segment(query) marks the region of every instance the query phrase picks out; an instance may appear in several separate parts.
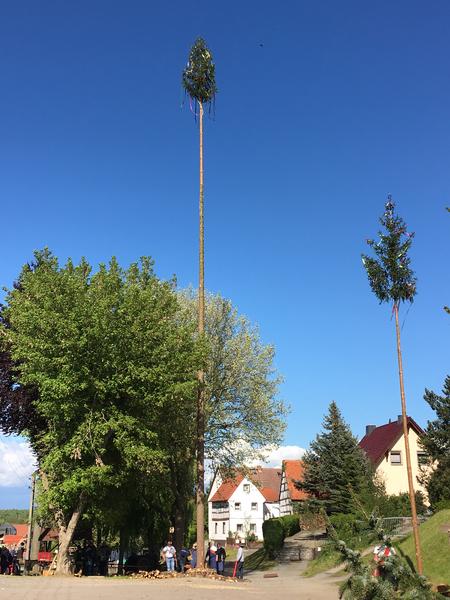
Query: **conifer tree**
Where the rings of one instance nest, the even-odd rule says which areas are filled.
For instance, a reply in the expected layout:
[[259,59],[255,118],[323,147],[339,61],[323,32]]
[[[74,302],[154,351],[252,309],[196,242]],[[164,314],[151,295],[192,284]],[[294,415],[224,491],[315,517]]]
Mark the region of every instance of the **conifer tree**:
[[368,486],[371,479],[371,471],[367,460],[356,439],[342,417],[336,403],[332,402],[323,422],[323,432],[317,435],[303,459],[304,467],[304,479],[296,485],[319,502],[326,510],[328,514],[335,513],[347,513],[353,511],[353,497],[361,492]]
[[385,207],[385,211],[379,221],[383,229],[379,233],[379,241],[367,240],[368,245],[372,248],[375,258],[362,254],[363,264],[366,270],[371,288],[381,303],[392,302],[395,319],[397,346],[397,353],[404,439],[409,492],[418,571],[421,575],[423,570],[418,527],[416,506],[410,454],[408,431],[408,422],[404,387],[399,318],[399,308],[401,303],[406,302],[412,303],[416,292],[416,278],[410,266],[410,259],[408,255],[415,233],[408,233],[406,224],[401,217],[395,213],[395,205],[389,194]]
[[[197,106],[199,113],[199,279],[198,302],[198,330],[200,338],[204,335],[205,327],[204,245],[204,181],[203,158],[203,121],[204,105],[209,105],[214,101],[217,90],[215,79],[215,67],[211,53],[202,38],[198,38],[191,49],[188,62],[182,74],[182,82],[185,90],[194,106],[193,111],[197,117]],[[204,558],[204,528],[205,496],[204,492],[205,478],[205,405],[204,382],[204,371],[199,369],[198,376],[197,424],[196,456],[197,470],[196,493],[196,512],[198,555],[198,564],[202,565]]]
[[430,476],[425,478],[430,501],[433,505],[442,500],[450,500],[450,376],[446,376],[444,385],[441,396],[426,388],[424,398],[436,414],[436,419],[429,422],[421,442],[428,455],[430,463],[438,462],[437,466],[433,471]]

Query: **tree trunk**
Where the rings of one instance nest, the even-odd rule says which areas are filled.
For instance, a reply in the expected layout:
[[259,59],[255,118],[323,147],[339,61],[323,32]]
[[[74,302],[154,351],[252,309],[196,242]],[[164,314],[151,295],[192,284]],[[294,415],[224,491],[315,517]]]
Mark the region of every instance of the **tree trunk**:
[[398,304],[395,302],[394,307],[396,330],[398,363],[401,401],[403,431],[405,442],[405,450],[409,493],[411,508],[413,531],[415,546],[415,550],[417,569],[418,573],[422,576],[423,572],[422,558],[418,526],[415,493],[412,473],[408,429],[408,425],[403,375],[401,344],[398,311]]
[[[198,373],[197,418],[197,450],[196,454],[197,470],[196,503],[197,537],[197,564],[203,567],[204,559],[204,505],[205,501],[204,490],[205,418],[204,393],[204,373],[202,369]],[[203,105],[199,101],[199,223],[199,280],[198,303],[198,332],[200,337],[204,335],[205,321],[204,273],[204,190],[203,167]]]
[[72,571],[72,564],[69,558],[69,548],[71,544],[75,530],[81,516],[83,507],[83,501],[81,498],[77,507],[74,511],[66,528],[62,522],[59,527],[59,547],[55,573],[60,574],[70,574]]

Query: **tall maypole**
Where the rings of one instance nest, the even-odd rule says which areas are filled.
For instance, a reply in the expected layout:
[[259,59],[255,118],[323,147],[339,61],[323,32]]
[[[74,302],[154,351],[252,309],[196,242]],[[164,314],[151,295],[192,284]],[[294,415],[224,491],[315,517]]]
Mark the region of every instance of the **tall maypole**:
[[401,333],[399,323],[399,308],[401,303],[406,302],[412,303],[416,292],[416,279],[410,265],[410,260],[408,253],[411,246],[414,234],[408,233],[406,225],[402,218],[395,214],[395,205],[389,195],[384,213],[380,220],[383,230],[379,232],[379,241],[367,240],[368,245],[374,250],[375,258],[363,254],[362,258],[372,290],[381,303],[387,302],[392,304],[392,310],[395,318],[397,358],[398,365],[403,431],[405,443],[405,452],[407,475],[412,518],[417,570],[420,576],[423,572],[423,568],[417,516],[414,486],[411,463],[408,422],[404,384],[401,343]]
[[[183,85],[191,104],[191,109],[199,120],[199,276],[198,299],[198,331],[200,338],[205,334],[205,298],[204,275],[204,189],[203,146],[203,126],[204,106],[213,102],[217,91],[215,79],[215,68],[211,54],[202,38],[198,38],[191,49],[187,65],[183,72],[182,79]],[[205,483],[205,413],[204,370],[199,370],[198,375],[197,415],[196,464],[196,512],[197,534],[197,566],[204,566],[204,523],[205,501],[204,487]]]

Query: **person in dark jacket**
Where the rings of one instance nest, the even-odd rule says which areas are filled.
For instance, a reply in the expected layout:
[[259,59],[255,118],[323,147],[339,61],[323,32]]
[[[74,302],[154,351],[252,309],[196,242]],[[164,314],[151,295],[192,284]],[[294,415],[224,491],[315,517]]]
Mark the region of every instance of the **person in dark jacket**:
[[226,555],[226,553],[225,549],[219,541],[217,544],[216,561],[216,565],[217,573],[223,575],[224,571]]
[[11,554],[6,546],[2,546],[0,550],[0,574],[8,574],[9,572],[9,568],[12,562],[12,558]]

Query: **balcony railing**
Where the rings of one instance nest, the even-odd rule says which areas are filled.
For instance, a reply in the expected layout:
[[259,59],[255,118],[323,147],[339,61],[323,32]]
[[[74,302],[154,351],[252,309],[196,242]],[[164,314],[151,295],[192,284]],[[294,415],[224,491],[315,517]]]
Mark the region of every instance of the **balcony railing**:
[[221,520],[225,520],[229,519],[229,508],[227,507],[222,507],[220,508],[212,508],[212,518],[214,519]]

